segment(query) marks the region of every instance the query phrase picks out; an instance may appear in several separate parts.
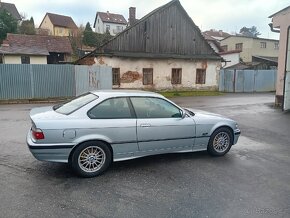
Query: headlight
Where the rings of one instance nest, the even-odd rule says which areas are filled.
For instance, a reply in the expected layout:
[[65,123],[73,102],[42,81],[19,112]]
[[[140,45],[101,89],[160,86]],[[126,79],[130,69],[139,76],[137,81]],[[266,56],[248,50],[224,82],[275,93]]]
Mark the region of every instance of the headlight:
[[235,127],[237,130],[238,128],[238,124],[236,122]]

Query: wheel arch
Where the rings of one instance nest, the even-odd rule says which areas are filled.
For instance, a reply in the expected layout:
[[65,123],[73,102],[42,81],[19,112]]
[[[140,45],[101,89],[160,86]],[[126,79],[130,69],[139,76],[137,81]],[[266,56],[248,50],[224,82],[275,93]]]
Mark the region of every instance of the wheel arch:
[[90,139],[83,141],[78,143],[78,144],[74,146],[70,152],[68,160],[69,165],[70,164],[72,160],[72,156],[74,152],[77,148],[78,147],[82,144],[84,143],[91,142],[93,143],[102,142],[106,144],[110,150],[112,157],[112,161],[113,159],[113,157],[114,155],[112,147],[110,143],[102,139]]
[[226,124],[221,124],[223,125],[214,126],[211,131],[210,136],[216,131],[219,129],[224,128],[228,129],[231,133],[231,137],[232,141],[233,144],[234,136],[234,130],[231,126]]

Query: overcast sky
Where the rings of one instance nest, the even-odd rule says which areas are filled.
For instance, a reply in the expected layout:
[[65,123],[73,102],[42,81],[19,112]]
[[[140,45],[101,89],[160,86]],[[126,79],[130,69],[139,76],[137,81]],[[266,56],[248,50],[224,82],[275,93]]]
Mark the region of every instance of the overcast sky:
[[[262,35],[259,37],[278,39],[279,34],[271,32],[268,23],[272,22],[268,17],[274,13],[290,5],[289,0],[180,0],[180,2],[197,26],[203,31],[211,29],[222,30],[229,33],[238,32],[243,26],[250,27],[254,25]],[[36,25],[38,26],[41,22],[46,12],[48,12],[71,16],[77,25],[83,24],[84,25],[89,21],[92,25],[97,11],[117,13],[122,15],[128,20],[128,8],[132,6],[136,8],[136,17],[140,18],[160,6],[166,4],[170,0],[146,0],[142,1],[132,0],[36,0],[2,0],[2,2],[13,3],[15,4],[19,12],[25,14],[28,18],[33,17]]]

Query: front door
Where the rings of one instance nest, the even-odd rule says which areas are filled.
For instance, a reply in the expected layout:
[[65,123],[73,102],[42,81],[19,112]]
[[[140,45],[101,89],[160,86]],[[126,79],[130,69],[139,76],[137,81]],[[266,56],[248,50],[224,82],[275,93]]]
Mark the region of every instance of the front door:
[[195,124],[193,119],[187,116],[182,119],[182,113],[180,109],[171,103],[164,99],[152,97],[130,97],[131,101],[135,110],[137,118],[137,139],[140,152],[151,153],[165,153],[173,151],[184,150],[191,150],[194,144],[195,136]]

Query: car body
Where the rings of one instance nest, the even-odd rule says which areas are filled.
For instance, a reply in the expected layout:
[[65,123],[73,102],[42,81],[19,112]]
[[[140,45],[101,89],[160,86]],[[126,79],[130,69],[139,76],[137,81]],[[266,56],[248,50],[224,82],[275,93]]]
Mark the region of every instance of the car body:
[[237,142],[240,132],[235,121],[218,115],[205,112],[197,112],[192,109],[184,109],[159,94],[151,92],[130,90],[102,90],[88,92],[66,103],[53,106],[35,108],[30,111],[32,126],[27,135],[27,143],[32,154],[38,160],[55,162],[70,163],[78,175],[87,177],[96,176],[105,171],[112,161],[121,161],[151,155],[166,153],[188,152],[208,150],[211,155],[221,156],[228,152],[232,145]]

